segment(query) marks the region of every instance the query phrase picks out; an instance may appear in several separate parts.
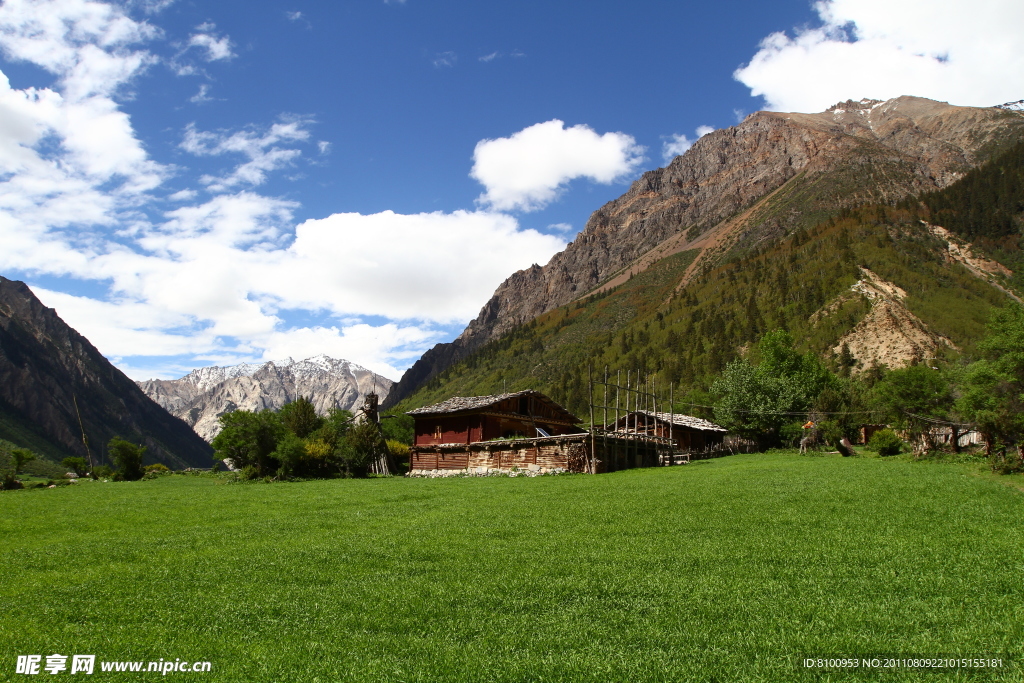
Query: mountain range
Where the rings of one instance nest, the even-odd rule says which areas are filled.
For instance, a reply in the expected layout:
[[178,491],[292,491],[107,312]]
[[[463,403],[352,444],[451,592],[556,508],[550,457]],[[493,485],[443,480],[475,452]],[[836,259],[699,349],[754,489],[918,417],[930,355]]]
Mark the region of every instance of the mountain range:
[[[663,373],[665,380],[694,379],[717,371],[770,323],[801,331],[803,345],[828,354],[845,343],[863,368],[873,363],[902,364],[944,349],[968,349],[982,330],[986,311],[1013,296],[1013,269],[986,256],[985,249],[938,225],[923,225],[919,216],[884,209],[948,187],[1009,150],[1024,137],[1024,114],[1015,107],[959,107],[914,96],[886,100],[846,101],[817,114],[757,112],[738,125],[703,136],[666,167],[643,174],[623,196],[596,210],[575,240],[543,267],[535,266],[509,276],[455,342],[434,346],[402,376],[384,407],[413,406],[453,393],[486,393],[504,386],[543,388],[564,399],[579,382],[579,363],[606,362]],[[955,279],[959,300],[932,290]],[[881,207],[881,214],[860,211],[865,206]],[[967,311],[963,300],[980,302]],[[647,359],[636,349],[640,339]]]
[[172,414],[182,419],[207,441],[211,441],[221,428],[218,419],[221,414],[237,409],[252,410],[277,409],[301,396],[310,398],[319,414],[324,414],[334,408],[352,410],[362,404],[366,394],[375,391],[381,399],[386,397],[394,382],[354,363],[319,355],[300,361],[290,359],[255,364],[247,363],[225,367],[213,366],[193,370],[182,378],[174,380],[153,379],[137,382],[143,392]]

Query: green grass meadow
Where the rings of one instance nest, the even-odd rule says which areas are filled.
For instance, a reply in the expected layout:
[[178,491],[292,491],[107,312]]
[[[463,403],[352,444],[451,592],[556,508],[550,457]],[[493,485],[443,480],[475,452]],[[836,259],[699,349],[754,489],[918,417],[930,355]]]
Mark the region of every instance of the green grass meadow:
[[678,467],[627,471],[604,475],[510,478],[336,480],[270,484],[228,484],[212,477],[168,476],[149,482],[101,483],[0,494],[2,590],[0,680],[27,680],[14,672],[17,654],[96,654],[98,660],[209,660],[211,673],[96,673],[82,680],[325,681],[556,681],[1023,680],[1024,667],[970,672],[879,671],[811,672],[796,666],[801,655],[1019,655],[1024,629],[1024,494],[965,465],[773,453],[735,456]]

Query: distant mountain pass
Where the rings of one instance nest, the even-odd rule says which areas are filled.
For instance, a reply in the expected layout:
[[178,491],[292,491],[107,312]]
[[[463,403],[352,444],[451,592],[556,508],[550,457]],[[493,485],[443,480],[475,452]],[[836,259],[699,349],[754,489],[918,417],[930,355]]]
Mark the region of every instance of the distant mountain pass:
[[253,410],[278,409],[302,395],[311,399],[319,413],[324,414],[334,408],[352,410],[363,402],[365,395],[375,391],[382,400],[387,396],[394,382],[389,379],[351,362],[321,355],[303,360],[268,361],[262,364],[242,364],[225,367],[215,366],[197,369],[177,380],[150,380],[137,382],[142,391],[172,414],[181,418],[206,440],[210,442],[220,429],[218,416],[236,409]]

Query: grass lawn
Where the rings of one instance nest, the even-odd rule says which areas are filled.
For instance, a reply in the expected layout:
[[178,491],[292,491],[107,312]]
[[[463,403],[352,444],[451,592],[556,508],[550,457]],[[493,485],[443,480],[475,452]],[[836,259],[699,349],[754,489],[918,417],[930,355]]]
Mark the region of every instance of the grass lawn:
[[[96,654],[98,660],[209,660],[210,674],[169,673],[170,679],[216,681],[563,681],[1021,680],[1024,664],[1005,671],[808,673],[795,665],[801,655],[964,655],[1021,653],[1024,619],[1024,494],[963,465],[777,454],[736,456],[684,466],[585,477],[342,480],[275,484],[224,484],[210,477],[168,476],[152,482],[101,483],[0,494],[2,591],[0,680],[30,680],[14,674],[18,654]],[[97,673],[85,680],[156,680],[160,674]]]

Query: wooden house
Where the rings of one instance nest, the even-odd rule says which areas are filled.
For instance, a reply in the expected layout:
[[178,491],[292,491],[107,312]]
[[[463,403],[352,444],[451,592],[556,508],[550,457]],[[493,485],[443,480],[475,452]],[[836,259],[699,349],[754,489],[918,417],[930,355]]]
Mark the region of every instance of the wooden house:
[[466,444],[502,439],[547,437],[583,432],[577,426],[582,420],[540,392],[527,390],[518,392],[487,396],[465,397],[454,397],[438,404],[423,407],[407,412],[415,419],[414,447],[448,444]]
[[628,413],[604,428],[608,433],[634,433],[671,439],[677,452],[702,452],[712,450],[722,445],[727,429],[701,418],[680,414],[646,411],[641,410]]

